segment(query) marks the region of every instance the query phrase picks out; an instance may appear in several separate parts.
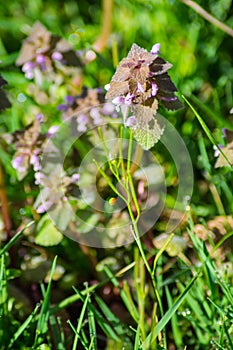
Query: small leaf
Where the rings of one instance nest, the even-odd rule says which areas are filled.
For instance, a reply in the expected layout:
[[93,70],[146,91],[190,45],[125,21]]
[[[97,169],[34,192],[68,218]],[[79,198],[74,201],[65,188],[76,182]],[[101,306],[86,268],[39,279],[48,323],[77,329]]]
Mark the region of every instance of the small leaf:
[[[87,233],[94,229],[99,220],[99,215],[97,214],[93,214],[91,215],[85,219],[81,220],[80,224],[78,226],[78,232],[81,233]],[[81,216],[79,213],[79,217]]]
[[133,128],[134,137],[139,143],[142,147],[143,149],[147,150],[154,146],[159,140],[160,139],[162,135],[164,130],[164,126],[161,126],[158,122],[158,121],[154,115],[154,111],[151,109],[143,106],[138,105],[134,109],[136,120],[136,124]]
[[63,236],[57,229],[49,218],[48,215],[44,215],[42,219],[40,221],[38,225],[37,230],[38,233],[35,239],[35,243],[44,246],[51,246],[56,245],[60,243],[63,237]]

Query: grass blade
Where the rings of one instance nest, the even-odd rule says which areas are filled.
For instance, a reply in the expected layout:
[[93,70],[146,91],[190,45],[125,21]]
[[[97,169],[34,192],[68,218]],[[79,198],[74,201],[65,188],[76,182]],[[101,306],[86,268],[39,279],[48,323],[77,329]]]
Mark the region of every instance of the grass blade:
[[197,118],[207,136],[212,143],[212,144],[216,146],[219,151],[226,160],[230,167],[231,169],[232,167],[231,163],[229,160],[221,149],[216,141],[212,135],[212,134],[208,127],[204,121],[198,113],[187,99],[182,95],[182,97],[188,105],[193,112],[194,114]]
[[133,314],[137,323],[138,322],[139,316],[137,308],[135,306],[131,297],[129,297],[129,293],[127,293],[125,292],[130,290],[124,285],[124,289],[121,288],[116,278],[109,268],[106,266],[105,265],[104,270],[111,281],[115,287],[119,288],[120,292],[120,295],[126,307],[130,313],[133,318]]
[[0,256],[4,254],[6,252],[7,252],[10,247],[14,245],[14,244],[23,233],[25,229],[29,228],[33,223],[34,225],[34,221],[32,221],[29,223],[21,230],[15,235],[12,238],[1,250],[0,252]]
[[[107,336],[109,336],[109,337],[117,342],[121,342],[120,338],[119,338],[114,329],[110,326],[106,320],[98,310],[90,303],[88,303],[88,308],[90,308],[94,314],[95,317],[99,325]],[[75,288],[74,287],[75,292],[79,295],[81,300],[84,302],[84,299],[82,294]]]
[[[89,294],[88,294],[85,299],[83,305],[82,309],[80,313],[77,327],[75,331],[75,336],[73,344],[72,350],[76,350],[78,343],[78,341],[80,337],[80,332],[82,328],[86,310],[87,309],[87,305],[89,300]],[[69,324],[71,325],[70,322]]]
[[56,265],[57,257],[56,255],[55,257],[52,265],[50,277],[47,289],[45,295],[40,314],[36,331],[36,335],[34,345],[35,348],[41,336],[45,334],[46,333],[48,328],[49,310],[50,302],[50,298],[52,283],[52,277],[54,273]]
[[[169,321],[186,297],[187,293],[189,292],[197,278],[199,277],[199,274],[197,274],[190,282],[183,292],[179,297],[175,303],[173,305],[165,314],[159,322],[155,328],[155,336],[156,338],[161,331],[162,331]],[[143,348],[147,349],[148,347],[148,345],[151,341],[151,336],[149,335],[146,340],[143,344]]]
[[[180,329],[178,325],[178,319],[176,314],[175,312],[171,318],[172,331],[174,336],[174,340],[177,347],[178,347],[182,346],[183,342],[181,333]],[[172,306],[172,297],[168,288],[168,286],[165,286],[165,290],[166,296],[167,297],[168,307],[171,308]]]
[[94,313],[89,307],[88,312],[88,316],[89,332],[91,343],[89,349],[92,350],[97,350],[97,342],[96,333],[96,329]]
[[25,330],[34,318],[40,306],[38,303],[33,311],[23,323],[19,328],[14,334],[8,346],[8,349],[12,348],[15,342]]

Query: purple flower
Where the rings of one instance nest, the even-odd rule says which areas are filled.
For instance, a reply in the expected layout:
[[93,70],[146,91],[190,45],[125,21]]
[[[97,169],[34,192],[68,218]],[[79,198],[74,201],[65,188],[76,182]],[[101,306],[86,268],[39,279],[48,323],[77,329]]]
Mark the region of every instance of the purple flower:
[[67,95],[66,98],[65,98],[68,104],[71,105],[75,102],[75,97],[70,95]]
[[115,98],[112,100],[113,105],[114,104],[115,105],[119,105],[124,103],[125,102],[125,98],[123,96],[119,96]]
[[131,103],[134,97],[134,94],[130,93],[128,93],[125,98],[124,103],[124,104],[129,105],[131,105]]
[[44,55],[40,54],[36,57],[36,62],[41,65],[41,64],[45,64],[46,60],[46,57]]
[[38,113],[35,118],[41,122],[43,122],[43,115],[40,113]]
[[35,175],[35,184],[37,185],[41,184],[41,180],[45,177],[43,173],[38,171],[39,172],[35,172],[34,177]]
[[39,206],[36,211],[40,214],[46,212],[49,208],[50,210],[50,208],[53,204],[53,202],[52,201],[48,201],[44,203]]
[[97,109],[99,108],[92,108],[90,112],[90,115],[93,119],[95,125],[97,125],[101,123],[102,121],[99,110]]
[[61,104],[57,106],[57,109],[60,111],[67,111],[69,109],[69,105],[65,104]]
[[105,115],[109,115],[113,114],[114,110],[115,110],[115,106],[111,103],[105,103],[101,111],[101,113]]
[[13,168],[17,170],[18,172],[22,172],[26,171],[25,160],[25,155],[23,154],[13,159],[12,164]]
[[152,82],[151,86],[152,88],[151,96],[152,94],[152,96],[156,96],[156,95],[158,91],[158,87],[156,83]]
[[226,128],[222,128],[222,134],[225,139],[227,135],[226,132]]
[[42,170],[41,169],[40,161],[38,155],[34,154],[32,154],[30,158],[30,164],[34,166],[33,167],[34,171]]
[[85,132],[87,129],[86,123],[87,124],[89,120],[89,119],[86,115],[82,114],[80,114],[77,119],[78,125],[77,130],[81,132]]
[[151,53],[154,54],[159,54],[160,52],[160,47],[161,47],[160,43],[156,43],[155,46],[154,44],[151,50]]
[[48,137],[52,137],[58,132],[59,128],[59,126],[53,125],[55,126],[51,126],[48,131],[47,134]]
[[34,69],[36,66],[36,64],[32,62],[27,62],[23,65],[22,70],[25,74],[26,78],[30,79],[30,80],[34,78]]
[[44,55],[40,54],[36,57],[36,61],[39,65],[42,71],[45,71],[46,69],[46,57]]
[[71,178],[73,183],[76,183],[80,178],[80,174],[78,173],[74,173],[76,174],[73,174]]
[[125,124],[126,127],[132,127],[136,125],[136,117],[134,116],[130,116],[127,120]]
[[37,65],[33,62],[29,62],[31,61],[27,62],[22,66],[22,71],[26,73],[27,72],[33,71],[33,70],[36,66]]
[[59,52],[55,51],[54,53],[53,51],[52,57],[51,55],[52,60],[57,61],[61,61],[63,58],[62,54]]
[[[214,145],[213,147],[214,151],[214,157],[218,157],[220,154],[220,152],[218,148],[216,148],[218,147]],[[220,144],[218,144],[219,148],[221,149],[224,147]]]
[[87,126],[83,124],[81,124],[77,126],[77,130],[80,132],[84,132],[87,131]]
[[83,124],[87,124],[88,122],[88,116],[84,115],[85,114],[80,114],[77,119],[78,123]]
[[61,111],[67,111],[71,106],[72,108],[72,106],[75,101],[75,97],[71,96],[72,95],[67,95],[65,98],[65,99],[67,103],[58,105],[57,109]]

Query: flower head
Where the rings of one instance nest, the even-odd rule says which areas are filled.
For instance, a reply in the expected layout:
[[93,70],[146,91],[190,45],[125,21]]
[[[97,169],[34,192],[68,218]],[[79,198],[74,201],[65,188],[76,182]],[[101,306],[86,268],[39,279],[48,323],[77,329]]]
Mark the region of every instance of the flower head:
[[42,72],[53,72],[65,65],[73,67],[80,67],[82,63],[80,59],[76,53],[69,44],[69,43],[62,38],[49,32],[40,22],[36,22],[32,28],[31,33],[28,38],[24,41],[18,58],[16,62],[17,66],[22,66],[22,70],[25,74],[28,79],[32,79],[35,77],[35,73],[36,69]]
[[[155,44],[149,52],[135,44],[133,44],[127,56],[119,64],[115,73],[112,78],[110,83],[105,87],[107,91],[106,98],[112,99],[112,103],[117,105],[117,112],[121,107],[125,125],[132,128],[136,139],[145,149],[149,149],[158,141],[162,134],[164,129],[155,119],[159,104],[170,110],[176,110],[183,106],[175,94],[177,90],[170,78],[167,72],[172,66],[172,65],[159,56],[160,50],[160,44]],[[127,114],[130,110],[133,114],[135,118],[127,118]]]
[[133,107],[136,105],[141,105],[151,108],[156,113],[159,102],[168,109],[174,110],[182,107],[182,105],[174,93],[177,89],[166,72],[173,66],[160,57],[158,56],[160,49],[160,44],[155,44],[150,52],[149,52],[135,44],[134,44],[129,52],[127,57],[120,62],[108,88],[106,98],[113,98],[113,103],[125,104]]
[[[66,96],[66,100],[64,104],[58,106],[58,109],[63,112],[63,118],[66,119],[71,116],[77,115],[76,119],[77,125],[77,130],[80,132],[84,132],[96,125],[100,125],[105,117],[111,117],[115,118],[117,116],[116,111],[115,105],[118,105],[118,101],[115,101],[104,103],[104,93],[102,89],[89,89],[84,87],[80,95],[76,96]],[[130,96],[126,97],[130,99]]]

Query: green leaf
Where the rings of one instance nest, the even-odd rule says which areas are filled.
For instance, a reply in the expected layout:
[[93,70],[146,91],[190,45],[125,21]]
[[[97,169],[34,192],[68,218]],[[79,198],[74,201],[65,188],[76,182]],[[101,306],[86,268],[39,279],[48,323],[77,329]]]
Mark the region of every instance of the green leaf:
[[164,130],[164,126],[161,126],[159,122],[157,117],[155,117],[154,112],[152,109],[142,106],[137,105],[134,109],[136,121],[136,126],[132,127],[133,133],[135,138],[142,147],[145,150],[149,150],[151,148],[158,142],[162,135]]
[[[95,227],[98,222],[99,218],[99,214],[93,214],[86,218],[83,215],[82,219],[84,220],[80,220],[80,224],[78,226],[78,232],[81,233],[87,233],[91,231]],[[81,214],[80,212],[79,218],[81,219]],[[84,214],[85,216],[85,213]]]
[[35,239],[35,243],[44,246],[51,246],[56,245],[60,243],[63,237],[63,236],[57,229],[49,218],[48,215],[44,215],[40,221],[38,225],[37,230],[38,233]]

